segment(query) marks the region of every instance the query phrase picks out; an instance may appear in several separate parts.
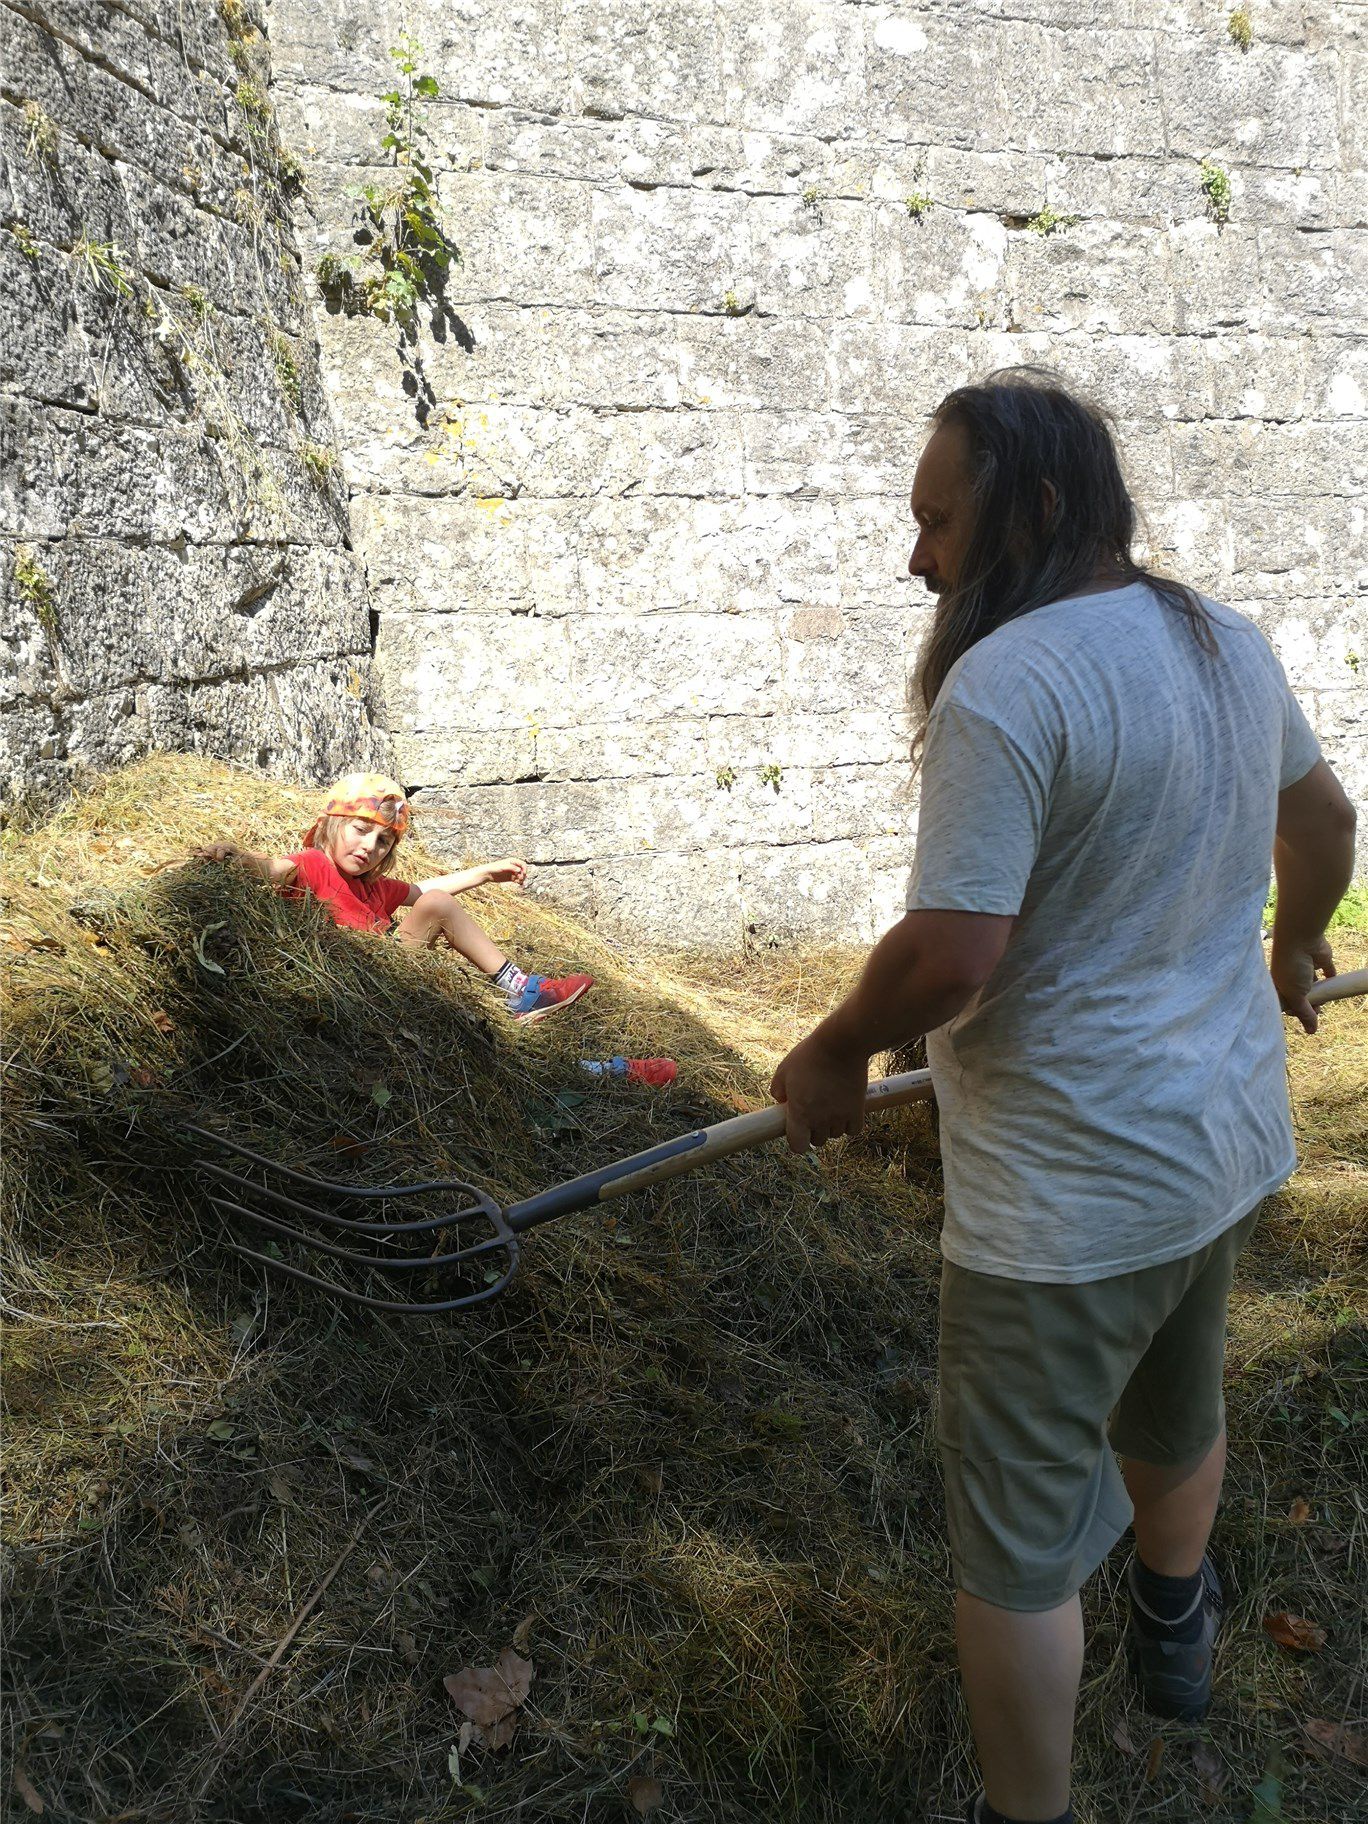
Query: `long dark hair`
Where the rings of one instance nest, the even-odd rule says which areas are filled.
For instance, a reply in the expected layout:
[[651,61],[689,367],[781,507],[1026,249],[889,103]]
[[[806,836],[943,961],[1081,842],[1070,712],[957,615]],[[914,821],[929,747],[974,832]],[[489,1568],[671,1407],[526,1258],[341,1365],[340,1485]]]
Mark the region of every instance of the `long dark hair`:
[[[1122,474],[1110,423],[1101,408],[1069,391],[1059,376],[1043,368],[1017,366],[948,393],[932,414],[935,427],[960,426],[966,436],[972,480],[974,524],[958,579],[940,598],[914,681],[922,729],[948,673],[959,657],[999,626],[1090,585],[1100,569],[1115,575],[1119,584],[1144,579],[1169,608],[1186,618],[1199,648],[1212,653],[1218,648],[1210,615],[1193,589],[1141,567],[1131,555],[1138,515]],[[1047,509],[1047,483],[1054,503]]]

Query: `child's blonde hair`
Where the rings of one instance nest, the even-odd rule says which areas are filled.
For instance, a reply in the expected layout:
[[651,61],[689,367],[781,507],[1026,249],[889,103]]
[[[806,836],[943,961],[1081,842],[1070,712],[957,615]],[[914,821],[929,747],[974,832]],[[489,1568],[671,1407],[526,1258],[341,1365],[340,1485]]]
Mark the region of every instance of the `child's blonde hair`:
[[382,858],[366,871],[366,877],[390,873],[397,855],[399,842],[410,824],[411,808],[402,786],[381,774],[358,774],[346,775],[331,788],[323,813],[303,834],[303,845],[330,853],[347,822],[357,820],[373,823],[389,832],[395,838]]

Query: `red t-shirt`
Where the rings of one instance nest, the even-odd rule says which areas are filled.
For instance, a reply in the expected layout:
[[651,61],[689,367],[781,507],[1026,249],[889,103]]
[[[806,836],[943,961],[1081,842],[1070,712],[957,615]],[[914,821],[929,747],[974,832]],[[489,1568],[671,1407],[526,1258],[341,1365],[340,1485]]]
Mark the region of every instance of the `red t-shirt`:
[[323,903],[338,926],[363,929],[383,929],[387,927],[396,909],[403,905],[410,890],[410,884],[384,876],[354,877],[343,876],[332,861],[322,850],[311,848],[288,857],[297,869],[296,882],[286,892],[298,898],[302,887]]

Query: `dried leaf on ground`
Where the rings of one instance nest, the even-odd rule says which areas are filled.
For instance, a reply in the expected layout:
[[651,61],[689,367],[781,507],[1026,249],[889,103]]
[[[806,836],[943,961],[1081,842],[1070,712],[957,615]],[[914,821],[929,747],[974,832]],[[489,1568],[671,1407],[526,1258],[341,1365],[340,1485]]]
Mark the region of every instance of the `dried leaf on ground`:
[[462,1714],[483,1728],[498,1722],[518,1708],[527,1697],[534,1674],[532,1662],[522,1658],[510,1647],[505,1647],[492,1667],[481,1668],[465,1667],[444,1679],[444,1687]]
[[1298,1526],[1307,1524],[1313,1516],[1310,1504],[1304,1498],[1297,1498],[1293,1503],[1289,1511],[1288,1518],[1291,1523]]
[[530,1644],[531,1634],[535,1620],[535,1616],[529,1613],[518,1625],[515,1629],[512,1638],[512,1646],[516,1653],[525,1655]]
[[165,1035],[170,1035],[177,1030],[175,1021],[162,1008],[152,1011],[151,1020],[157,1030]]
[[1136,1746],[1126,1721],[1123,1717],[1114,1726],[1112,1732],[1112,1741],[1120,1751],[1129,1756],[1136,1754]]
[[645,1816],[660,1806],[663,1801],[663,1784],[654,1777],[637,1775],[631,1777],[627,1784],[627,1795],[634,1810],[640,1815]]
[[22,1767],[16,1765],[12,1771],[12,1782],[15,1790],[19,1795],[30,1812],[39,1816],[43,1815],[46,1809],[45,1803]]
[[1333,1724],[1322,1719],[1312,1718],[1303,1723],[1304,1732],[1318,1748],[1330,1755],[1341,1758],[1359,1768],[1368,1770],[1368,1734],[1354,1730],[1343,1724]]
[[333,1137],[330,1143],[332,1149],[344,1157],[358,1157],[372,1149],[369,1143],[347,1134],[338,1134]]
[[517,1731],[519,1713],[514,1711],[492,1723],[480,1726],[477,1732],[489,1750],[496,1752],[510,1747]]
[[1163,1736],[1154,1736],[1149,1745],[1144,1778],[1147,1783],[1153,1783],[1157,1777],[1164,1758],[1166,1744]]
[[1283,1611],[1266,1615],[1263,1624],[1265,1632],[1279,1644],[1291,1650],[1302,1652],[1318,1652],[1326,1645],[1326,1632],[1323,1627],[1291,1613]]

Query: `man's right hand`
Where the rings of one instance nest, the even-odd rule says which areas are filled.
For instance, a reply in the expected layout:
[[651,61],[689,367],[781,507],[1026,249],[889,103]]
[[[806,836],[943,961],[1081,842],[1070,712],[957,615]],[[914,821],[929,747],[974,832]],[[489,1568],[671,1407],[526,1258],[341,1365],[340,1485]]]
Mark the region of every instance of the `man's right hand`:
[[1318,1027],[1318,1014],[1307,997],[1318,978],[1333,979],[1337,973],[1330,944],[1323,935],[1312,948],[1283,951],[1275,949],[1270,960],[1270,972],[1284,1012],[1298,1019],[1308,1034],[1315,1033]]

